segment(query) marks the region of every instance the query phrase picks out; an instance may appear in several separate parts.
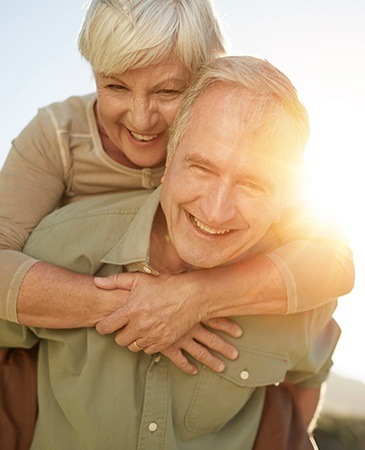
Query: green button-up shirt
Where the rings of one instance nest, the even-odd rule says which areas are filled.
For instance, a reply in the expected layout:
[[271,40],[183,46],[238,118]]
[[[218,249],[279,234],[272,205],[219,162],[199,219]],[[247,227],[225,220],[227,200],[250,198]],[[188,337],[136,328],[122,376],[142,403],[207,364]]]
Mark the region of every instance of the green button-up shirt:
[[[103,449],[148,450],[244,450],[252,448],[260,420],[265,394],[265,386],[282,382],[285,378],[302,385],[316,387],[325,379],[331,364],[331,356],[339,335],[339,329],[330,316],[336,306],[332,303],[309,312],[287,316],[259,316],[235,317],[244,331],[242,338],[231,340],[240,352],[236,361],[227,360],[225,372],[218,374],[200,365],[199,375],[191,376],[182,372],[163,356],[134,353],[117,345],[112,335],[101,336],[92,328],[68,330],[53,330],[25,327],[5,321],[0,322],[0,346],[29,347],[40,342],[39,365],[39,413],[32,450],[99,450]],[[58,210],[43,220],[31,236],[24,250],[32,256],[82,273],[106,275],[122,270],[156,272],[149,264],[148,257],[150,232],[154,215],[159,203],[159,189],[153,192],[137,192],[108,195],[75,203]]]

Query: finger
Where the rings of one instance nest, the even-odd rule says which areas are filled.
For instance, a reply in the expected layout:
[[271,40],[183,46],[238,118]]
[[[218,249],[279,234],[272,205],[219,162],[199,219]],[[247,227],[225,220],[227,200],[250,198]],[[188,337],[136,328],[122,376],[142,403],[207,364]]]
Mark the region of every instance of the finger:
[[169,348],[163,352],[162,353],[174,363],[176,367],[177,367],[184,372],[190,375],[194,375],[198,373],[198,368],[191,362],[188,359],[182,352],[180,349]]
[[115,330],[117,333],[116,338],[116,342],[120,345],[124,347],[128,346],[132,342],[137,339],[140,344],[145,348],[145,353],[150,354],[164,351],[176,341],[176,338],[173,334],[166,332],[165,328],[157,326],[151,326],[151,322],[139,323],[135,324],[132,319],[123,328]]
[[240,337],[243,333],[242,329],[241,328],[237,323],[230,319],[226,318],[214,318],[203,321],[204,325],[208,326],[213,329],[221,331],[231,336],[236,338]]
[[182,347],[188,353],[194,358],[212,370],[219,373],[225,370],[225,363],[218,357],[213,354],[205,347],[198,342],[191,340]]
[[139,352],[144,350],[144,348],[138,344],[136,340],[134,340],[129,346],[128,344],[128,349],[133,352]]
[[98,288],[108,290],[118,289],[122,289],[131,290],[137,275],[132,273],[118,273],[112,275],[108,277],[94,277],[94,283]]
[[[150,345],[150,344],[145,338],[141,338],[136,336],[131,337],[131,334],[127,331],[128,327],[125,327],[115,332],[115,337],[114,339],[117,344],[123,347],[127,347],[133,351],[137,351],[137,349],[142,350],[147,354],[151,354],[156,353]],[[133,345],[134,349],[129,347]]]
[[238,357],[238,351],[233,344],[225,340],[221,337],[213,332],[202,327],[196,331],[194,338],[196,340],[200,343],[205,347],[216,352],[229,359],[234,360]]
[[[128,320],[125,316],[124,310],[121,308],[99,321],[96,326],[96,330],[100,335],[110,334],[115,332],[121,329],[128,324]],[[125,344],[128,344],[135,339],[131,339]]]

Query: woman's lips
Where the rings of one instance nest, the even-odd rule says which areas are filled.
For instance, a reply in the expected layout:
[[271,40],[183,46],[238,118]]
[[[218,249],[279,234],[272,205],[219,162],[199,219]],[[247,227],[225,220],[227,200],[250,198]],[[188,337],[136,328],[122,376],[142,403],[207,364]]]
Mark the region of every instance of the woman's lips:
[[154,135],[142,135],[134,132],[130,130],[128,130],[132,137],[138,141],[139,142],[149,142],[155,139],[159,136],[158,134]]

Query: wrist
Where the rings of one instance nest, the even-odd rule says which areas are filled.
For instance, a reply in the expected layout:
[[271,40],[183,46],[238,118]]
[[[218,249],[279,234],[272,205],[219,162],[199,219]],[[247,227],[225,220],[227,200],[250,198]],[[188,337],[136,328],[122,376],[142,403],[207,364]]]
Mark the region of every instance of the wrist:
[[192,271],[176,277],[182,278],[182,291],[180,297],[183,301],[185,309],[192,311],[195,319],[195,324],[211,318],[210,311],[208,289],[206,277],[202,275],[203,270]]

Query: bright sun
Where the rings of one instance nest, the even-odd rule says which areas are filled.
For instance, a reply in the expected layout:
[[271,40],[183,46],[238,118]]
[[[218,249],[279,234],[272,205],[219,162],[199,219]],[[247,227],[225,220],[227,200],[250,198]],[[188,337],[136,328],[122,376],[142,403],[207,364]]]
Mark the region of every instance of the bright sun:
[[361,121],[359,111],[346,105],[330,104],[319,106],[317,114],[310,112],[311,122],[311,135],[306,154],[305,163],[308,172],[309,184],[308,194],[313,204],[320,216],[327,220],[331,218],[340,223],[350,234],[359,232],[360,223],[358,219],[364,215],[359,210],[360,204],[360,194],[363,189],[359,183],[363,184],[363,170],[361,158],[359,157],[361,146],[364,140],[360,134],[364,125]]
[[346,376],[355,377],[365,382],[365,367],[353,359],[353,353],[349,349],[357,347],[365,338],[364,318],[365,312],[365,280],[363,275],[365,271],[365,242],[364,238],[365,222],[364,205],[363,197],[365,193],[363,160],[362,155],[365,149],[363,133],[365,114],[364,107],[350,106],[346,104],[333,103],[318,106],[317,114],[309,111],[312,126],[311,135],[305,158],[305,164],[308,174],[309,187],[308,195],[320,218],[327,222],[331,219],[341,226],[349,240],[354,255],[356,276],[355,287],[352,292],[340,300],[335,316],[342,329],[342,335],[334,356],[335,370]]

